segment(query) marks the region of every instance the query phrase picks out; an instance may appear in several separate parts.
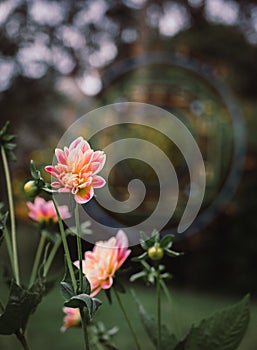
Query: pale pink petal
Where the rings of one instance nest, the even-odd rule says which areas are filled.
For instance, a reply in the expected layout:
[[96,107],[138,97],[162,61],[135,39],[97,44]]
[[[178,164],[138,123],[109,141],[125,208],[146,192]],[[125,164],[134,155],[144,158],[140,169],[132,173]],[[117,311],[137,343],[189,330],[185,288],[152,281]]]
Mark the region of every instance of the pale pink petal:
[[68,207],[65,205],[61,206],[58,207],[58,208],[60,215],[63,220],[66,219],[70,218],[71,217],[71,213],[69,211]]
[[47,172],[51,175],[55,177],[57,174],[58,176],[58,172],[54,166],[46,166],[45,168],[46,172]]
[[68,188],[60,188],[58,191],[58,192],[63,193],[68,193],[72,191]]
[[102,188],[106,183],[106,182],[101,176],[95,175],[94,174],[92,185],[95,188]]
[[123,248],[127,248],[128,246],[128,241],[127,236],[124,231],[120,229],[117,234],[116,237],[118,247]]
[[61,188],[62,186],[60,182],[52,182],[51,185],[53,188]]
[[63,150],[56,148],[55,153],[57,160],[59,163],[66,164],[67,160],[65,154]]
[[79,137],[72,142],[69,147],[69,151],[73,150],[83,141],[83,137],[79,136],[81,137]]

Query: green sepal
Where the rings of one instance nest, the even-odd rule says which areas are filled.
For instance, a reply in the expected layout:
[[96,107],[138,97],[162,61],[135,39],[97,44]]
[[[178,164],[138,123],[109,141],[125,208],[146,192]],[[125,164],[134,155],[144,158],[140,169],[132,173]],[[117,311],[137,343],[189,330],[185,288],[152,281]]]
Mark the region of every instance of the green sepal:
[[163,248],[170,248],[172,245],[174,237],[174,235],[167,234],[169,235],[166,235],[162,238],[160,242],[160,246]]
[[39,170],[38,171],[33,160],[31,160],[30,163],[30,169],[31,175],[34,180],[39,180],[41,178],[41,174]]
[[167,248],[164,248],[164,250],[165,254],[169,256],[170,257],[177,257],[183,255],[184,255],[184,253],[176,252]]
[[141,278],[144,278],[144,280],[147,276],[147,272],[143,270],[144,271],[141,271],[130,276],[129,281],[132,282],[133,282]]
[[147,259],[148,254],[149,253],[145,252],[140,255],[136,257],[133,257],[131,260],[131,261],[138,262],[145,259],[146,257]]

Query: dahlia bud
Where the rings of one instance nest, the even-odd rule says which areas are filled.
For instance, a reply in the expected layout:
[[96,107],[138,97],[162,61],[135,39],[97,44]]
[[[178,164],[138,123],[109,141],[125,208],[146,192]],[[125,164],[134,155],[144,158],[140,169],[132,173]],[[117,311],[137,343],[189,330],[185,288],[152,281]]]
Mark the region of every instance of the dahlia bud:
[[159,243],[155,243],[153,246],[148,249],[148,255],[150,259],[155,260],[161,260],[164,254],[164,250],[163,249],[160,245]]

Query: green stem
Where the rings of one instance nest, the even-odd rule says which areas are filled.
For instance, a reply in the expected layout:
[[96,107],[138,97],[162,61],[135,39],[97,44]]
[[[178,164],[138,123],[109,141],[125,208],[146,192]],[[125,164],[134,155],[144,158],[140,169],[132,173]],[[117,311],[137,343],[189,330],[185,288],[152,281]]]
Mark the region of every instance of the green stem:
[[5,150],[3,146],[1,146],[1,152],[6,181],[9,205],[10,214],[11,228],[12,246],[14,274],[15,279],[17,284],[20,285],[19,272],[18,260],[17,247],[16,236],[15,217],[13,199],[12,191],[10,174],[6,155]]
[[9,233],[7,229],[8,228],[4,228],[3,232],[4,238],[6,245],[10,261],[13,273],[14,275],[14,271],[13,256],[12,247],[10,238]]
[[41,233],[41,235],[37,250],[35,257],[35,258],[31,275],[29,283],[29,287],[30,289],[33,285],[35,281],[38,270],[39,265],[45,243],[46,237],[45,239],[45,235]]
[[82,258],[83,260],[82,253],[81,234],[81,229],[79,220],[79,216],[78,203],[76,203],[75,210],[75,220],[76,224],[77,242],[77,249],[79,264],[79,291],[82,292],[83,288],[83,275]]
[[65,256],[67,263],[70,276],[74,291],[76,294],[77,285],[75,276],[71,259],[69,249],[65,232],[63,224],[58,208],[58,206],[54,197],[53,195],[52,199],[54,204],[58,219],[58,222],[61,234],[62,241],[64,249]]
[[24,350],[29,350],[29,347],[24,334],[20,331],[17,331],[15,334],[17,338],[20,342],[22,345]]
[[164,293],[165,293],[167,299],[170,305],[172,305],[172,301],[171,298],[170,293],[165,282],[164,283],[163,279],[160,279],[160,284],[162,288]]
[[130,320],[126,311],[123,305],[120,297],[117,291],[113,288],[115,294],[119,305],[124,316],[126,320],[132,335],[136,344],[137,349],[140,350],[141,350],[141,346],[140,345],[135,331]]
[[43,277],[46,277],[50,268],[54,258],[56,254],[61,243],[61,238],[55,242],[49,255],[47,259],[45,264],[43,273]]
[[81,308],[80,311],[81,320],[83,332],[84,338],[85,348],[86,350],[90,350],[89,340],[88,335],[87,325],[86,323],[85,316],[83,308]]
[[157,343],[157,349],[160,350],[161,350],[161,293],[160,286],[161,288],[160,278],[160,274],[159,265],[156,270],[157,274],[156,279],[156,284],[157,302],[157,328],[158,332]]

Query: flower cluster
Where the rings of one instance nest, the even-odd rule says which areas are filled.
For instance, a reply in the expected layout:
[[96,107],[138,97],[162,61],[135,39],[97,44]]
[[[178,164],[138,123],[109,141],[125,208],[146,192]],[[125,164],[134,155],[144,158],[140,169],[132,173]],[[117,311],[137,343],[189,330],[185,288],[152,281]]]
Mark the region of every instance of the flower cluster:
[[56,148],[55,153],[58,164],[54,166],[46,166],[45,170],[54,177],[57,181],[52,182],[51,186],[61,192],[69,192],[73,194],[76,201],[81,204],[88,202],[94,196],[94,188],[102,188],[105,184],[105,180],[96,174],[101,171],[105,163],[106,157],[103,151],[93,151],[87,141],[82,138],[84,137],[79,137],[73,141],[68,148],[66,146],[63,150]]

